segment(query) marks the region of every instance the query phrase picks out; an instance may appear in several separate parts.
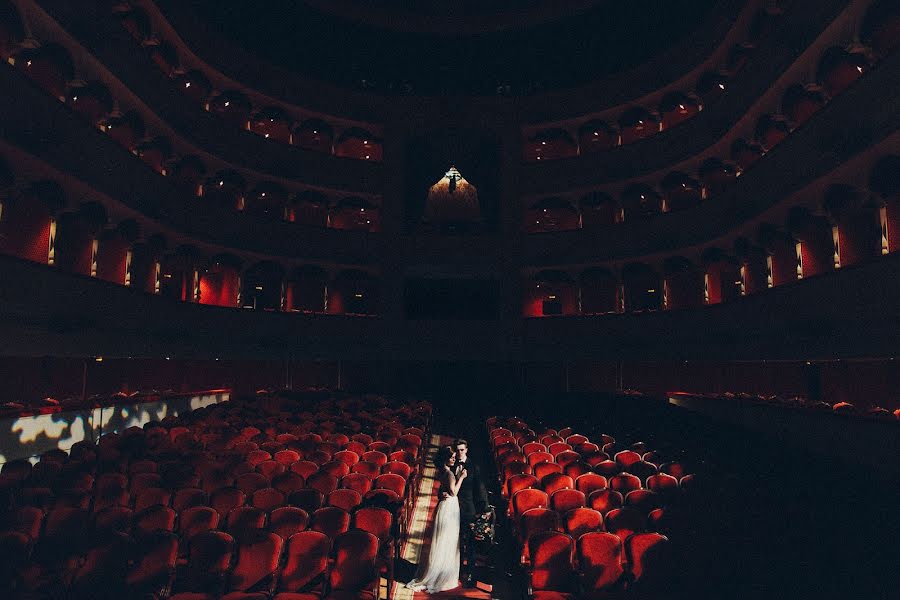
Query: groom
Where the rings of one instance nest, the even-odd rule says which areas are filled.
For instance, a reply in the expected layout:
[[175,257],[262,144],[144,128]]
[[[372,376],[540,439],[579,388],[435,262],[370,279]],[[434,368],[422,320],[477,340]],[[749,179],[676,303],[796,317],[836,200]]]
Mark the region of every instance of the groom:
[[463,481],[457,495],[460,509],[460,549],[461,563],[460,574],[464,587],[474,587],[475,583],[473,572],[475,561],[475,546],[470,525],[477,515],[489,512],[490,508],[487,493],[477,464],[468,460],[468,442],[464,439],[456,439],[452,445],[456,456],[455,474],[457,478],[465,468],[467,476]]

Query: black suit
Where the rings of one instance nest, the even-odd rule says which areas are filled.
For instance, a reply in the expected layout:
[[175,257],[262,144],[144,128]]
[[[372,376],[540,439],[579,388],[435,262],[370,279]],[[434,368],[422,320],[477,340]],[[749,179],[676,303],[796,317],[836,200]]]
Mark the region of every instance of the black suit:
[[465,466],[467,475],[461,484],[457,494],[460,510],[460,535],[461,561],[465,561],[461,568],[461,574],[467,566],[470,574],[475,560],[475,545],[471,538],[471,530],[470,526],[476,515],[489,511],[489,501],[484,483],[478,465],[468,462],[458,463],[455,473],[460,473],[460,466]]

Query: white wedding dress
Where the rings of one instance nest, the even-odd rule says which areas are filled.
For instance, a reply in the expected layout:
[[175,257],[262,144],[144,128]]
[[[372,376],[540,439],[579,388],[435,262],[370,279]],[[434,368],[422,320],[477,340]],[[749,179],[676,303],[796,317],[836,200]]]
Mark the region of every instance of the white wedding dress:
[[406,584],[406,587],[415,591],[426,591],[431,594],[459,587],[460,550],[459,546],[460,526],[460,513],[458,497],[454,495],[440,501],[437,507],[434,522],[431,545],[429,550],[428,559],[423,570],[421,562],[418,576]]

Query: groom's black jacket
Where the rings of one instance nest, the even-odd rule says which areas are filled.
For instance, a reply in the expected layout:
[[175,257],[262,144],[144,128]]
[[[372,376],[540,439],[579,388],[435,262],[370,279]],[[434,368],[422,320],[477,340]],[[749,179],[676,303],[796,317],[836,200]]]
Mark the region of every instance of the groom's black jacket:
[[467,476],[463,481],[457,494],[460,508],[461,520],[464,522],[472,520],[476,514],[487,512],[489,506],[489,502],[486,489],[484,485],[478,465],[468,461],[464,464],[467,471]]

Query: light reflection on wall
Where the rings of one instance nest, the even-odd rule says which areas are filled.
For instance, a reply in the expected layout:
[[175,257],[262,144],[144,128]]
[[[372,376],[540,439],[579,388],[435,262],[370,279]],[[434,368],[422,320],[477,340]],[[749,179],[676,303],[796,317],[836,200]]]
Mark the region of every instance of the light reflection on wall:
[[96,441],[103,435],[122,431],[133,426],[141,427],[150,421],[159,421],[170,415],[176,416],[201,408],[230,400],[230,390],[211,390],[198,395],[180,395],[161,400],[83,410],[11,418],[0,420],[0,464],[20,458],[29,458],[34,463],[42,453],[57,448],[68,452],[75,443],[83,440]]

